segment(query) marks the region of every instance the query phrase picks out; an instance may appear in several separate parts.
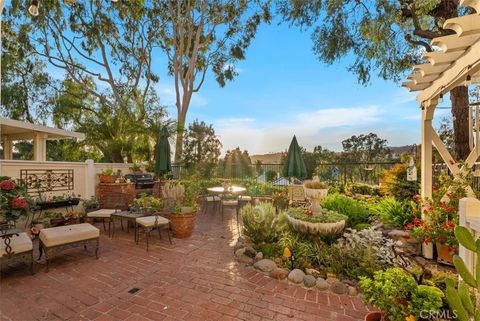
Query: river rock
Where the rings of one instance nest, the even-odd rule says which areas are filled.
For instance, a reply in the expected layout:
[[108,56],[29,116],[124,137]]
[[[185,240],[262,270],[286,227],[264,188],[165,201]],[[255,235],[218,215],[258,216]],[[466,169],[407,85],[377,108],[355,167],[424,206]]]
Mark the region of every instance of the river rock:
[[252,258],[245,255],[242,255],[237,258],[237,260],[241,263],[243,263],[249,265],[253,264],[253,260]]
[[349,286],[348,289],[348,295],[352,296],[356,296],[358,293],[357,289],[355,287],[351,286]]
[[255,261],[259,261],[263,259],[263,254],[262,252],[258,252],[255,257],[254,259]]
[[288,277],[289,272],[291,272],[287,269],[283,268],[274,268],[270,273],[270,277],[280,280],[283,280]]
[[245,246],[245,252],[244,254],[252,258],[256,258],[255,257],[257,253],[257,251],[251,247],[247,246],[246,248]]
[[302,270],[298,269],[295,269],[291,271],[288,276],[288,280],[294,283],[298,283],[296,284],[302,283],[304,278],[305,274]]
[[238,257],[243,256],[245,253],[245,248],[239,248],[241,249],[237,249],[235,252],[235,256]]
[[276,268],[276,263],[269,259],[262,259],[254,264],[254,268],[255,268],[263,272],[269,272]]
[[310,268],[306,268],[305,270],[307,275],[311,275],[315,277],[315,278],[320,277],[324,277],[325,275],[325,274],[315,269]]
[[326,280],[324,278],[320,277],[316,279],[316,287],[318,290],[323,291],[328,290],[330,286]]
[[340,282],[336,282],[330,285],[330,291],[336,294],[340,295],[347,294],[348,292],[348,288],[344,283]]
[[310,275],[305,275],[303,281],[304,285],[309,288],[314,287],[316,284],[316,278],[314,276]]

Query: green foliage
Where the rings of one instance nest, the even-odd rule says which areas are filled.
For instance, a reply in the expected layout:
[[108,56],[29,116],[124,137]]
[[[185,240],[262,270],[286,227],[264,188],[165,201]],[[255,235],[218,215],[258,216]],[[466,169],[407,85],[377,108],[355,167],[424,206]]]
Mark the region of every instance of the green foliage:
[[320,202],[321,207],[325,209],[335,211],[341,214],[348,216],[348,222],[351,226],[355,226],[361,224],[369,223],[372,215],[368,209],[363,203],[350,198],[344,195],[340,194],[330,194],[324,199]]
[[272,170],[269,170],[265,172],[265,180],[268,182],[273,182],[277,177],[277,172],[276,172]]
[[241,178],[250,177],[253,175],[253,171],[250,156],[246,150],[242,152],[239,147],[232,150],[228,150],[223,160],[219,162],[218,171],[218,176],[226,178]]
[[231,178],[220,178],[216,178],[206,179],[198,178],[184,179],[177,181],[171,181],[181,183],[187,187],[191,184],[195,184],[198,186],[200,195],[204,195],[208,193],[207,188],[218,186],[222,186],[226,184],[241,186],[245,187],[247,189],[246,194],[250,196],[271,196],[275,193],[283,192],[285,188],[281,186],[275,186],[271,183],[258,183],[255,179],[251,178],[247,179]]
[[391,152],[387,145],[387,141],[378,137],[375,133],[368,133],[370,134],[355,136],[355,135],[346,140],[342,141],[343,151],[342,158],[349,161],[354,162],[372,162],[383,161],[387,160],[391,158]]
[[417,320],[420,316],[421,311],[425,311],[438,312],[442,305],[443,292],[434,286],[418,285],[414,278],[403,270],[399,268],[391,268],[384,271],[379,271],[375,272],[373,279],[367,278],[361,278],[360,284],[365,300],[384,312],[391,321],[403,321],[412,314]]
[[335,211],[329,210],[323,210],[322,208],[322,213],[316,215],[306,214],[312,212],[303,208],[290,208],[287,212],[289,216],[293,217],[293,218],[312,223],[335,223],[343,220],[348,221],[348,216],[339,213]]
[[457,319],[460,321],[480,320],[480,304],[478,296],[480,289],[480,239],[475,241],[474,237],[470,231],[464,227],[457,226],[455,229],[455,235],[460,244],[468,250],[473,252],[476,256],[476,265],[474,273],[470,272],[462,258],[458,256],[454,256],[454,263],[457,273],[459,274],[463,281],[459,282],[457,289],[453,280],[449,278],[446,282],[446,296],[451,310],[456,311],[458,316]]
[[185,169],[196,176],[204,178],[209,178],[214,174],[215,166],[217,165],[221,150],[222,145],[212,125],[208,125],[202,121],[195,120],[193,123],[189,124],[184,136],[184,146],[182,160]]
[[[420,188],[419,181],[407,181],[407,165],[404,161],[404,163],[394,165],[393,167],[385,171],[384,176],[380,181],[381,183],[381,190],[386,196],[391,196],[400,201],[406,201],[411,200],[414,196],[418,194]],[[416,170],[419,172],[419,169]]]
[[257,245],[265,243],[275,243],[287,226],[286,215],[282,212],[278,213],[271,203],[262,203],[256,206],[248,204],[242,208],[241,213],[242,220],[244,225],[243,230],[244,234]]
[[401,202],[392,197],[384,197],[377,202],[371,205],[370,206],[371,211],[383,222],[393,227],[402,228],[408,223],[412,221],[417,216],[410,203],[411,202]]
[[139,205],[140,207],[145,208],[151,208],[155,210],[153,211],[159,211],[163,208],[163,203],[161,199],[155,198],[154,196],[143,193],[139,195],[141,196],[135,200]]
[[357,194],[375,196],[381,196],[381,194],[380,187],[378,186],[362,183],[356,182],[348,182],[345,186],[345,194],[351,196],[353,196]]
[[15,181],[9,177],[3,175],[0,180],[0,222],[16,222],[20,217],[25,216],[34,208],[34,203],[27,191],[26,187],[22,185],[19,180]]

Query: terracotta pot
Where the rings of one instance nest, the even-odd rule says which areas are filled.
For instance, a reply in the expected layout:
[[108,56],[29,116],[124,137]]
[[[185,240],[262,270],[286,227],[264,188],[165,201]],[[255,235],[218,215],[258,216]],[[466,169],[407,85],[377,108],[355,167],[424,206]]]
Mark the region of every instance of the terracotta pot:
[[54,227],[57,226],[59,226],[64,225],[65,221],[65,219],[63,218],[51,218],[50,221],[50,225]]
[[437,254],[438,256],[437,261],[441,263],[452,265],[453,263],[453,256],[449,250],[448,246],[444,245],[439,242],[436,243]]
[[115,175],[99,175],[100,184],[101,183],[115,183],[115,182],[118,177]]
[[195,212],[190,214],[182,214],[180,215],[176,214],[172,214],[170,218],[171,225],[173,237],[182,239],[190,237],[192,235],[195,224],[197,213]]
[[387,320],[384,316],[382,312],[378,311],[373,311],[375,312],[370,312],[364,317],[364,321],[385,321]]

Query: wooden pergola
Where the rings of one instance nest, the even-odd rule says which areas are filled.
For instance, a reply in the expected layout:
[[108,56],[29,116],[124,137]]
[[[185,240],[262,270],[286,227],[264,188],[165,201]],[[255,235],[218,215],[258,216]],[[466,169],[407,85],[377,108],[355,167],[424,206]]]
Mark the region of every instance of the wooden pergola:
[[[435,147],[453,175],[458,176],[464,170],[452,156],[447,149],[432,125],[435,109],[441,97],[456,87],[464,85],[468,79],[473,83],[480,82],[480,0],[461,0],[460,6],[473,8],[476,13],[447,20],[444,24],[443,28],[453,30],[455,34],[439,37],[432,40],[431,44],[439,49],[437,51],[424,53],[423,57],[429,63],[413,66],[414,73],[409,76],[410,81],[402,84],[411,91],[420,91],[417,99],[422,110],[421,171],[421,197],[426,198],[432,198],[432,147]],[[474,140],[472,131],[470,130],[471,153],[465,161],[465,166],[473,166],[480,154],[480,146],[478,122],[478,116]],[[472,116],[470,112],[470,122],[464,125],[473,128]]]

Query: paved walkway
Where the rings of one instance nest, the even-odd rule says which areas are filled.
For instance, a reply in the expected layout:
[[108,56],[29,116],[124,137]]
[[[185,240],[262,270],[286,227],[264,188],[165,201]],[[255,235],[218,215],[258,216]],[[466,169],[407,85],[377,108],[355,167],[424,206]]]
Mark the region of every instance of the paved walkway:
[[[346,321],[363,319],[366,309],[358,297],[339,296],[289,285],[283,281],[278,281],[257,273],[251,268],[241,266],[234,260],[232,247],[236,240],[237,227],[232,215],[226,215],[222,222],[220,215],[202,214],[198,219],[194,235],[186,240],[174,239],[174,245],[169,245],[165,232],[161,241],[156,233],[152,234],[150,251],[146,253],[144,239],[137,245],[133,244],[133,233],[117,232],[115,239],[109,239],[102,230],[100,260],[95,260],[91,253],[78,248],[59,253],[51,262],[50,272],[46,273],[43,265],[36,265],[37,273],[33,276],[28,275],[26,269],[5,269],[0,279],[0,320],[184,320],[188,321],[205,320],[295,320]],[[139,288],[135,294],[128,293],[133,288]]]

